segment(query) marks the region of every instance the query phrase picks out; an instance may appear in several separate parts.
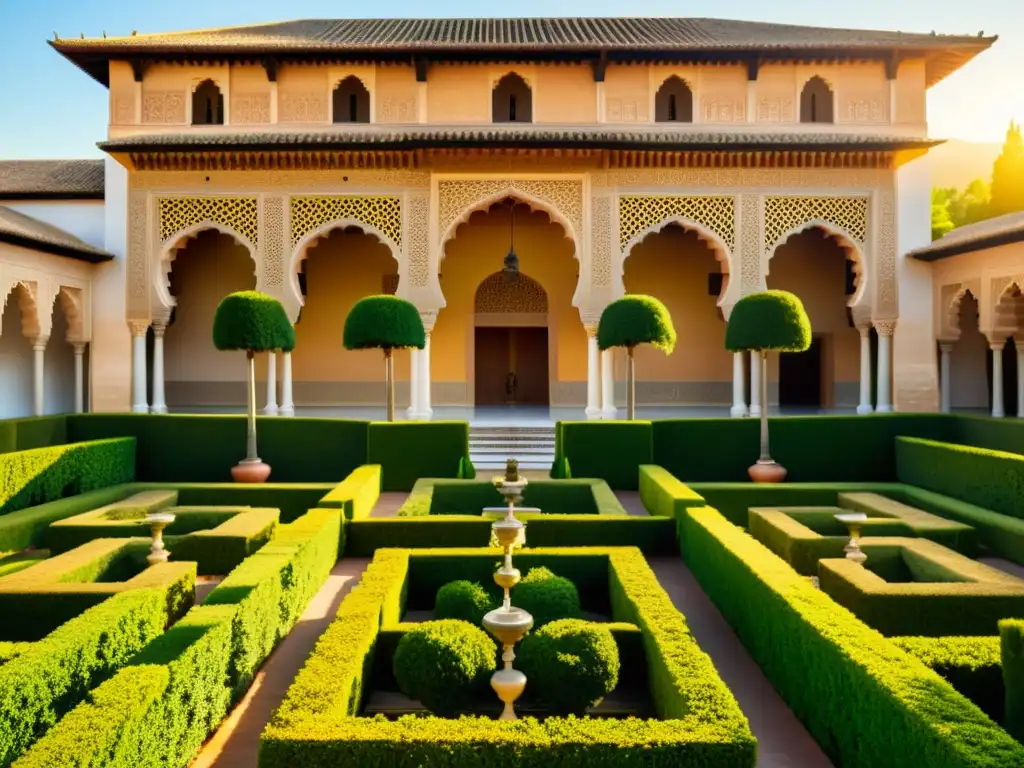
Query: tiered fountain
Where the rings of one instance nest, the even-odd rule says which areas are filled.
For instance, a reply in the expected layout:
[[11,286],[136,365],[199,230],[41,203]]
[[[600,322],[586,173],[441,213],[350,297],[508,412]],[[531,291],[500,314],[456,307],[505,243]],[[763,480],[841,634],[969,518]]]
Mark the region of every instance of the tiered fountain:
[[163,530],[175,520],[175,514],[167,512],[160,511],[148,514],[144,521],[150,525],[152,537],[152,543],[150,552],[147,556],[147,561],[150,566],[168,561],[170,553],[164,546],[163,537]]
[[859,546],[859,540],[863,523],[868,519],[868,514],[861,512],[848,512],[837,514],[833,517],[848,528],[850,535],[849,541],[844,548],[846,558],[862,565],[867,560],[867,556]]
[[533,626],[533,617],[526,611],[511,605],[510,590],[521,580],[521,573],[512,565],[512,550],[526,525],[515,517],[515,503],[521,500],[527,480],[519,476],[517,460],[508,459],[504,477],[495,478],[494,483],[498,491],[508,502],[505,516],[492,524],[492,533],[504,550],[504,562],[494,575],[495,583],[505,591],[502,606],[485,614],[482,625],[503,645],[503,668],[495,672],[491,679],[491,685],[505,706],[499,718],[505,720],[517,719],[513,705],[522,693],[526,684],[526,675],[512,667],[515,658],[514,647]]

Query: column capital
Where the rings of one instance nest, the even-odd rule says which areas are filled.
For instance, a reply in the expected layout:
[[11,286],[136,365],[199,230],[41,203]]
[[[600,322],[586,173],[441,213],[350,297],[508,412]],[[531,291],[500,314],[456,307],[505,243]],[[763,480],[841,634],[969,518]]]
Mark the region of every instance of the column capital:
[[861,337],[865,337],[869,336],[872,325],[870,321],[867,321],[855,324],[855,327]]
[[154,320],[151,324],[155,337],[159,338],[163,338],[165,333],[168,326],[167,321],[162,321]]
[[151,322],[147,320],[128,320],[128,325],[132,336],[136,337],[145,336]]
[[873,325],[879,336],[893,336],[897,321],[894,319],[890,320],[874,320]]
[[598,325],[585,324],[584,327],[588,339],[596,338],[598,331]]
[[69,342],[73,348],[74,353],[76,356],[80,356],[84,355],[85,350],[89,342],[83,341],[76,341],[78,340]]
[[986,335],[990,350],[995,351],[1000,351],[1005,347],[1007,339],[1006,337],[993,334],[991,335]]
[[420,316],[424,326],[425,331],[428,335],[432,330],[436,322],[438,311],[434,310],[427,311],[425,310],[420,310]]
[[945,340],[941,339],[938,340],[940,351],[946,354],[952,353],[955,344],[955,340]]
[[32,349],[35,351],[42,351],[46,348],[49,338],[48,336],[39,336],[32,339],[31,340]]

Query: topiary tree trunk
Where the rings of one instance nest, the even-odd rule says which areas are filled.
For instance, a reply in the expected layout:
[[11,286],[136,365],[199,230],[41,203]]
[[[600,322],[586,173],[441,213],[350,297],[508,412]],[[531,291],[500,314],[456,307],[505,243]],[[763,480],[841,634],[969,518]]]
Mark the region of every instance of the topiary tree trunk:
[[255,353],[251,350],[246,350],[248,374],[247,413],[247,446],[245,462],[259,462],[257,448],[256,421],[255,363]]
[[627,420],[635,420],[635,369],[634,346],[627,346]]
[[384,348],[386,389],[385,393],[386,401],[386,419],[389,423],[394,421],[395,406],[394,389],[394,361],[393,350],[390,348]]
[[767,368],[767,350],[761,350],[757,353],[761,356],[760,379],[757,385],[760,390],[761,409],[760,414],[760,455],[759,462],[769,463],[773,461],[770,455],[768,415],[767,382],[768,377]]

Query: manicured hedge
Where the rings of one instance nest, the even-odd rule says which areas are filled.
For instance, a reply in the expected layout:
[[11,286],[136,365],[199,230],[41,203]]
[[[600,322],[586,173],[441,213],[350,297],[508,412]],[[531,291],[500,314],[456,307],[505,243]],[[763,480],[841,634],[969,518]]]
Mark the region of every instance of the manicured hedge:
[[1005,704],[1004,719],[1007,730],[1018,740],[1024,739],[1024,620],[1004,620],[999,624],[1003,681],[1005,693]]
[[382,472],[381,491],[410,491],[417,479],[425,477],[456,478],[464,471],[463,464],[469,453],[469,426],[467,422],[437,421],[433,422],[411,422],[371,423],[368,428],[366,463],[380,465]]
[[343,508],[345,518],[349,520],[369,517],[379,497],[381,486],[381,467],[377,465],[365,465],[356,469],[344,480],[319,501],[318,506],[325,508]]
[[935,436],[934,439],[981,448],[1012,453],[1024,454],[1024,421],[1013,418],[994,418],[989,416],[959,415],[947,416],[949,424],[946,434],[941,437]]
[[76,443],[0,454],[0,515],[74,495],[131,481],[134,477],[135,443],[130,438]]
[[638,490],[639,466],[656,463],[653,459],[652,422],[646,421],[585,421],[581,422],[559,422],[556,426],[555,464],[552,469],[552,478],[595,478],[605,480],[613,490]]
[[[935,414],[881,414],[869,416],[819,416],[770,418],[772,456],[789,470],[788,480],[797,483],[826,482],[890,482],[896,479],[893,439],[900,434],[943,439],[950,425],[946,418]],[[758,421],[754,419],[678,419],[653,421],[653,461],[647,462],[662,466],[684,482],[747,482],[747,469],[758,456]]]
[[931,768],[1003,768],[1024,763],[1024,748],[937,674],[862,623],[713,508],[687,510],[680,519],[682,548],[687,564],[780,694],[834,762],[848,768],[867,768],[877,766],[927,766]]
[[942,676],[958,691],[975,703],[996,723],[1002,723],[1004,708],[1004,689],[999,636],[973,637],[947,637],[902,637],[892,638],[892,642]]
[[67,438],[67,415],[47,416],[0,420],[0,453],[27,450],[65,444],[69,442]]
[[[527,523],[526,535],[529,546],[553,547],[560,546],[636,546],[646,555],[667,555],[678,551],[675,536],[675,523],[671,519],[660,517],[594,515],[538,515],[517,513],[517,518]],[[346,556],[371,556],[378,549],[390,547],[414,548],[483,546],[490,540],[490,528],[493,520],[479,516],[457,515],[433,515],[426,517],[378,518],[351,521],[346,527]]]
[[1024,496],[1024,456],[1018,454],[899,436],[896,440],[896,465],[900,481],[952,497],[1015,518],[1024,519],[1024,506],[1019,502]]
[[199,531],[180,537],[172,537],[167,540],[174,561],[193,561],[197,563],[198,572],[203,575],[218,575],[227,574],[270,541],[278,525],[279,513],[277,509],[253,508],[245,510],[213,528]]
[[120,500],[128,495],[132,485],[126,484],[107,487],[13,512],[0,517],[0,553],[20,551],[29,547],[42,545],[49,526],[52,522],[76,515]]
[[[377,554],[358,585],[344,600],[337,618],[325,632],[262,736],[259,764],[262,768],[304,765],[473,766],[648,766],[654,764],[735,768],[756,764],[756,745],[740,709],[638,551],[627,549],[595,550],[576,548],[535,552],[537,556],[581,558],[605,557],[610,571],[608,586],[614,608],[633,617],[644,633],[653,697],[662,720],[613,720],[596,718],[499,721],[476,716],[450,720],[433,717],[404,717],[396,721],[356,716],[365,695],[379,631],[395,625],[401,615],[404,585],[409,575],[410,551],[391,550]],[[457,549],[436,555],[450,559],[461,554]],[[479,549],[461,553],[477,557]]]
[[[137,477],[140,481],[189,483],[230,482],[230,470],[245,453],[245,415],[82,414],[68,417],[68,433],[71,440],[84,440],[120,436],[136,437],[138,443]],[[336,419],[258,417],[260,457],[272,467],[272,480],[276,483],[338,483],[366,460],[368,422]]]
[[245,561],[207,596],[204,605],[233,605],[238,608],[233,617],[232,654],[230,663],[231,687],[236,697],[247,689],[260,665],[296,622],[310,599],[325,581],[338,558],[341,519],[339,510],[315,509],[293,523],[280,527],[271,543]]
[[172,621],[185,612],[194,600],[196,565],[190,562],[170,562],[147,567],[144,559],[148,546],[143,541],[119,539],[99,539],[0,579],[0,615],[5,619],[0,625],[0,639],[33,641],[44,637],[62,624],[116,594],[130,590],[157,588],[166,596],[166,612]]
[[[414,517],[432,515],[481,515],[484,507],[504,507],[507,503],[490,480],[423,478],[416,481],[406,501],[398,510],[398,517]],[[528,482],[518,506],[538,508],[544,515],[628,515],[627,511],[604,480],[593,479],[563,479],[559,480],[536,480]]]
[[639,470],[639,493],[645,509],[652,515],[671,518],[674,522],[677,515],[684,509],[695,506],[704,506],[706,502],[698,493],[681,482],[665,469],[654,465],[640,465]]
[[[117,595],[72,619],[38,642],[27,644],[17,656],[0,666],[0,766],[6,768],[37,738],[53,726],[62,715],[85,697],[90,689],[125,664],[127,660],[163,631],[168,620],[166,593],[157,589],[139,589]],[[5,622],[14,618],[5,614]]]

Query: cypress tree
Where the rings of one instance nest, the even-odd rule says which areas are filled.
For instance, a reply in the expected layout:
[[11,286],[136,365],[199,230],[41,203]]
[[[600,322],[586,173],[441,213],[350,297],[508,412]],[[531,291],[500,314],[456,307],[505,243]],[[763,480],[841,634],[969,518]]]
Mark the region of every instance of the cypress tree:
[[991,216],[998,216],[1013,212],[1024,210],[1024,143],[1020,126],[1011,121],[1002,151],[994,163],[991,190]]

